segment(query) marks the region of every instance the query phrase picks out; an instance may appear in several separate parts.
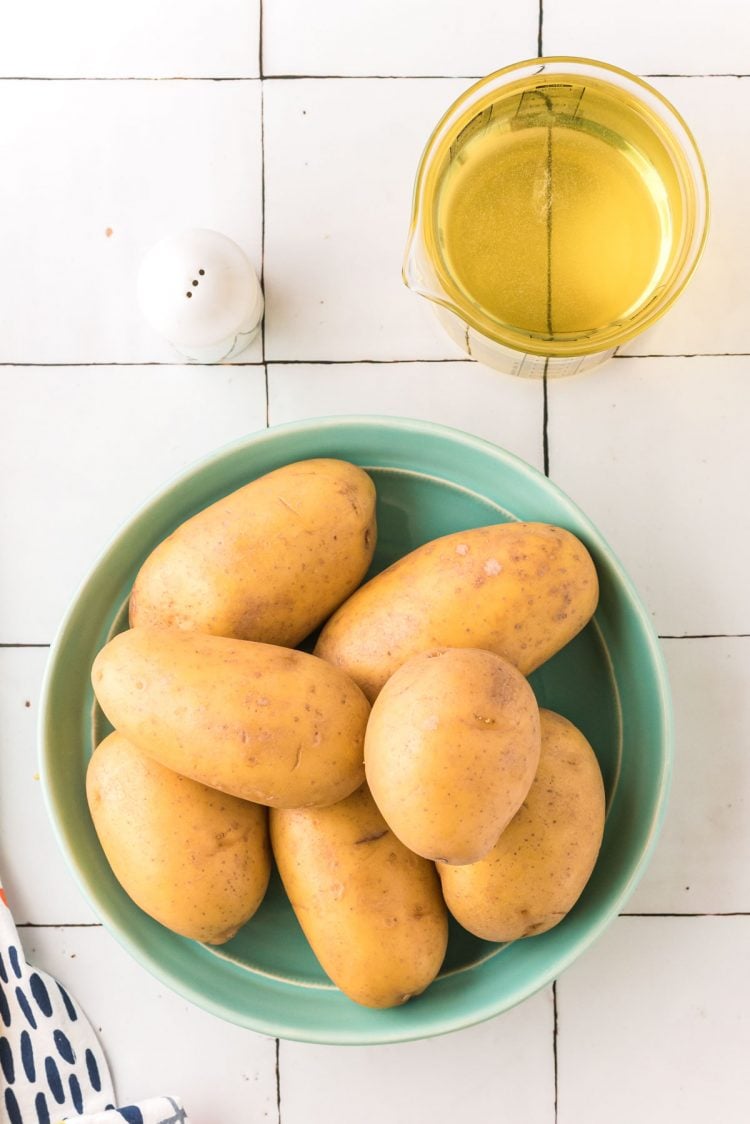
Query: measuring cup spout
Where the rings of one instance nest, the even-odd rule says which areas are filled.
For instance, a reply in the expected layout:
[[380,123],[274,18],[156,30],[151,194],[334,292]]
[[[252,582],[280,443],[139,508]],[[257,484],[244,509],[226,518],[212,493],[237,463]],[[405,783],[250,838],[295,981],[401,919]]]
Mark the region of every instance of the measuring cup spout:
[[408,238],[402,266],[402,279],[407,288],[416,293],[423,296],[429,296],[429,291],[425,277],[424,262],[419,261],[420,257],[418,239],[413,228]]
[[462,311],[447,296],[438,279],[417,226],[410,233],[407,243],[402,268],[402,278],[405,285],[413,292],[461,317]]

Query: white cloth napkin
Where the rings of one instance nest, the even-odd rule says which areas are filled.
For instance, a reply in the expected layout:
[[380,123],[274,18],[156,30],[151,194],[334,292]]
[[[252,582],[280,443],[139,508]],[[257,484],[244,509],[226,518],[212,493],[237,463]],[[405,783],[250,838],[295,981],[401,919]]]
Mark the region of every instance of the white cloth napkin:
[[93,1028],[76,1002],[57,980],[26,962],[17,930],[0,881],[0,1121],[4,1124],[58,1124],[63,1120],[80,1124],[185,1124],[187,1116],[177,1097],[159,1097],[115,1109],[115,1096],[108,1064]]

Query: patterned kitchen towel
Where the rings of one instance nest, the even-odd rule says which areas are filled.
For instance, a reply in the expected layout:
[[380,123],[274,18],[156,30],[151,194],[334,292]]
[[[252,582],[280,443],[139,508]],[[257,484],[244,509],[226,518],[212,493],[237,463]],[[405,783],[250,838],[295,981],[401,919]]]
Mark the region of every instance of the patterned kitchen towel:
[[182,1124],[187,1121],[187,1116],[178,1098],[164,1096],[143,1101],[138,1104],[91,1114],[80,1115],[73,1118],[66,1117],[66,1124]]
[[55,1124],[63,1120],[86,1124],[182,1124],[188,1119],[177,1098],[157,1098],[119,1109],[114,1108],[115,1098],[109,1069],[95,1032],[77,1003],[57,980],[26,963],[17,930],[0,881],[0,1094],[0,1121],[4,1124]]

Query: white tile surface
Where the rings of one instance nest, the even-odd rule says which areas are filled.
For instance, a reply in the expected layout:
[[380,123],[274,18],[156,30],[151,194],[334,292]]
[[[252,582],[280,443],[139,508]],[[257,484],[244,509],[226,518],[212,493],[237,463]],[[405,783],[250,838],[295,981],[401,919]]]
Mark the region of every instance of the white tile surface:
[[[702,260],[684,292],[661,321],[621,349],[628,354],[750,353],[750,320],[742,295],[748,290],[747,263],[750,252],[750,219],[746,201],[750,187],[750,163],[737,155],[750,150],[750,79],[718,78],[676,78],[653,79],[651,83],[675,105],[694,133],[705,163],[711,203],[711,215],[707,245]],[[745,16],[745,26],[750,28],[750,20]]]
[[483,75],[519,59],[537,55],[538,13],[533,3],[499,5],[491,0],[475,0],[469,10],[447,0],[411,0],[407,5],[394,0],[361,0],[357,4],[341,0],[319,0],[314,4],[303,4],[296,0],[272,0],[264,5],[264,70],[265,74],[354,75]]
[[707,1120],[739,1124],[746,1121],[750,1076],[746,1062],[750,1041],[746,999],[750,985],[750,961],[747,956],[750,917],[622,918],[558,983],[558,1124],[672,1124],[703,1124]]
[[425,302],[404,288],[400,273],[410,218],[412,187],[422,147],[441,114],[468,83],[461,80],[328,80],[270,81],[265,88],[266,209],[265,277],[267,298],[266,358],[276,360],[454,358],[460,354],[436,322]]
[[511,1011],[487,1023],[437,1039],[363,1049],[326,1048],[282,1042],[280,1047],[281,1117],[285,1124],[308,1124],[322,1120],[329,1124],[381,1124],[410,1124],[427,1120],[432,1124],[454,1124],[458,1120],[491,1121],[501,1124],[554,1124],[553,1002],[550,988]]
[[110,1067],[119,1104],[124,1105],[153,1096],[173,1094],[181,1097],[189,1113],[190,1124],[230,1124],[234,1121],[276,1121],[275,1041],[220,1020],[173,994],[139,967],[103,928],[60,928],[20,929],[20,936],[28,961],[54,976],[73,994],[98,1034]]
[[[46,650],[2,645],[48,643],[74,588],[110,535],[153,491],[200,456],[271,421],[339,413],[393,414],[435,420],[482,435],[542,467],[544,386],[494,374],[462,359],[421,300],[402,287],[400,271],[417,162],[431,127],[474,76],[536,53],[539,0],[412,3],[262,0],[237,0],[134,2],[119,10],[88,0],[27,0],[4,10],[0,32],[0,690],[0,861],[30,956],[65,979],[92,1015],[113,1060],[123,1100],[174,1089],[185,1098],[193,1124],[410,1121],[545,1124],[681,1124],[707,1120],[731,1124],[747,1119],[750,851],[747,820],[750,648],[746,482],[750,476],[750,321],[745,263],[749,255],[750,78],[654,77],[650,80],[682,111],[704,151],[713,199],[713,223],[704,261],[674,310],[626,351],[672,357],[618,359],[599,373],[549,385],[547,432],[552,476],[598,523],[635,581],[665,641],[675,702],[677,742],[672,800],[657,854],[627,909],[637,915],[621,918],[557,984],[557,1038],[550,990],[492,1022],[446,1038],[398,1046],[342,1050],[281,1043],[278,1105],[275,1043],[214,1019],[176,997],[143,972],[92,919],[54,844],[36,779],[35,718]],[[189,368],[143,322],[135,306],[135,271],[142,254],[158,237],[188,225],[214,226],[237,240],[266,279],[267,333],[243,358],[257,366]],[[587,54],[651,75],[749,71],[750,11],[737,0],[606,7],[589,0],[544,0],[543,50]],[[279,78],[289,75],[411,75],[403,78]]]
[[633,0],[626,6],[597,5],[583,0],[544,0],[543,49],[546,55],[574,55],[605,60],[640,74],[678,74],[747,73],[750,44],[750,24],[744,0],[717,0],[709,5],[697,0],[654,4],[646,0]]
[[2,747],[0,758],[0,823],[2,830],[0,849],[0,882],[5,888],[17,924],[28,922],[73,921],[90,924],[95,918],[76,886],[55,841],[44,805],[38,768],[36,729],[40,686],[48,655],[47,648],[0,648],[0,736]]
[[[0,178],[0,212],[3,216],[3,268],[0,272],[0,362],[57,363],[176,361],[172,347],[155,335],[139,314],[135,296],[137,270],[144,253],[161,237],[189,226],[219,229],[241,245],[257,269],[261,262],[261,217],[260,84],[256,82],[26,82],[0,82],[0,150],[7,173]],[[260,358],[258,342],[241,359]]]
[[465,430],[491,441],[514,453],[541,470],[543,466],[543,388],[541,382],[507,378],[471,362],[352,364],[268,364],[269,420],[272,425],[312,416],[371,413],[375,402],[379,413],[427,420]]
[[592,376],[551,382],[549,398],[550,471],[552,478],[580,504],[598,526],[631,575],[661,634],[750,633],[750,595],[744,558],[750,545],[750,525],[734,489],[748,478],[747,416],[750,411],[750,358],[617,359]]
[[0,642],[50,643],[70,598],[113,533],[155,492],[189,464],[221,445],[265,426],[263,366],[177,367],[93,367],[75,368],[0,368],[0,398],[5,406],[0,416],[0,520],[4,544],[13,544],[0,552]]
[[750,789],[750,695],[750,637],[662,640],[673,691],[676,733],[674,780],[664,829],[655,855],[639,887],[627,907],[627,912],[750,912],[750,818],[747,813]]
[[14,6],[11,19],[6,12],[0,44],[0,75],[15,77],[196,77],[257,76],[259,72],[259,0],[216,0],[208,6],[197,0],[131,0],[114,13],[111,7],[96,0],[70,0],[65,5],[52,0],[27,0]]

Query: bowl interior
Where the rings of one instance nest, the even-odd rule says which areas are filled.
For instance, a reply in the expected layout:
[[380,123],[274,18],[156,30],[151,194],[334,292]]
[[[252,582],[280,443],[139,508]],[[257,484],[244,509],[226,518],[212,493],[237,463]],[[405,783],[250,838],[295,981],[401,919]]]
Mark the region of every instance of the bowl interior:
[[[43,695],[40,734],[44,792],[59,842],[88,900],[117,939],[148,969],[180,993],[221,1016],[268,1034],[319,1042],[385,1042],[437,1034],[476,1022],[510,1007],[552,980],[616,916],[646,862],[662,815],[670,766],[670,715],[668,687],[658,646],[645,612],[621,567],[585,516],[546,479],[526,464],[486,443],[446,429],[415,422],[370,418],[321,420],[269,430],[221,452],[178,479],[142,509],[122,531],[95,566],[70,609],[51,652]],[[372,474],[378,494],[378,544],[372,574],[427,540],[462,529],[515,519],[538,520],[566,526],[583,540],[596,560],[602,594],[595,618],[579,636],[530,678],[540,704],[562,713],[582,729],[598,754],[609,803],[604,842],[594,874],[577,906],[561,924],[546,934],[505,946],[479,941],[453,923],[442,974],[422,997],[392,1011],[369,1011],[350,1002],[328,981],[308,945],[275,875],[261,909],[230,943],[211,948],[172,934],[140,911],[120,889],[101,851],[86,807],[84,779],[88,757],[109,728],[94,700],[89,675],[94,657],[110,635],[126,626],[127,597],[137,570],[151,548],[183,520],[231,490],[281,464],[311,456],[337,456],[359,463]]]

